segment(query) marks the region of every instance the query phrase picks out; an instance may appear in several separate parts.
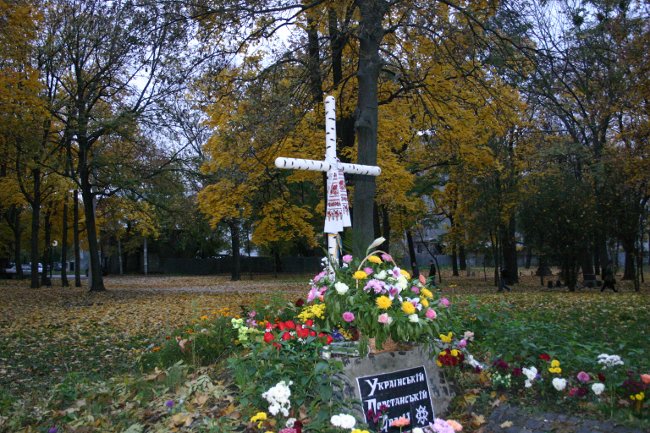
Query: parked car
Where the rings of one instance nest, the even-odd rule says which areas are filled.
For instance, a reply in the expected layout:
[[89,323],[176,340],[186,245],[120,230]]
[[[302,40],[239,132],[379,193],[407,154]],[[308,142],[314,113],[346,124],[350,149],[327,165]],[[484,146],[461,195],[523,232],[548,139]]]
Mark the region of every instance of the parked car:
[[[17,272],[15,263],[10,263],[11,266],[9,268],[5,268],[4,271],[6,274],[11,275],[16,274]],[[31,264],[22,264],[21,267],[24,275],[25,274],[31,274]],[[42,263],[38,263],[38,271],[40,274],[43,270],[43,266]]]

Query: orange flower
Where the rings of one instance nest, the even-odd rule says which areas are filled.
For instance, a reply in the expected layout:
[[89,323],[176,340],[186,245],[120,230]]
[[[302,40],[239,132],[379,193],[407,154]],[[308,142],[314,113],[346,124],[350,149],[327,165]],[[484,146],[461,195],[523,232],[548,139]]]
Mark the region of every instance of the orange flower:
[[650,374],[641,374],[641,381],[645,384],[650,384]]
[[393,427],[404,427],[409,425],[410,424],[410,420],[408,418],[404,417],[400,417],[390,423],[390,426]]

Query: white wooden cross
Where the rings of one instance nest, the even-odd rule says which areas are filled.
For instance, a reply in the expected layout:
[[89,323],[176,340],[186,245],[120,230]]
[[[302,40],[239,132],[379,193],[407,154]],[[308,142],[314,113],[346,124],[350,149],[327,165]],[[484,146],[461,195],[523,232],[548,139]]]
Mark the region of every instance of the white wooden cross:
[[381,169],[376,166],[342,163],[338,159],[336,153],[336,124],[335,101],[333,96],[327,96],[325,100],[326,136],[326,147],[325,160],[321,161],[304,159],[278,157],[275,161],[276,167],[280,168],[327,172],[327,205],[324,232],[328,234],[328,252],[330,263],[338,264],[338,233],[351,226],[348,198],[345,184],[344,173],[350,173],[363,175],[376,176],[380,175]]

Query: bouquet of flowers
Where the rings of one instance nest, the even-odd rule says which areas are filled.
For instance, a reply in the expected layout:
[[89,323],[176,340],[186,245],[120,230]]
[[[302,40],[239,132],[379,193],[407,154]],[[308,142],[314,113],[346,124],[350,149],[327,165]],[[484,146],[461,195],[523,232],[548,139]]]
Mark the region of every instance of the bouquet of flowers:
[[304,319],[313,319],[318,321],[332,333],[353,334],[357,332],[363,338],[373,339],[380,350],[384,342],[391,340],[397,343],[423,343],[432,340],[438,336],[440,327],[447,324],[449,316],[449,301],[445,298],[440,298],[433,286],[427,285],[427,281],[423,276],[413,279],[407,271],[398,267],[390,255],[381,251],[369,251],[383,241],[382,237],[369,246],[366,257],[355,258],[348,254],[342,257],[342,267],[331,271],[327,269],[315,276],[310,282],[311,287],[307,299],[308,304],[303,311],[305,315]]

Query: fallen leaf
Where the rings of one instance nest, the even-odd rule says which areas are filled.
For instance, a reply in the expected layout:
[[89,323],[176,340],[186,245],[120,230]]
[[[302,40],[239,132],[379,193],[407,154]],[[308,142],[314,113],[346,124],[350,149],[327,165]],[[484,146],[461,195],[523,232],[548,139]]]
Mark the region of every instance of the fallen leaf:
[[505,429],[513,426],[513,424],[512,422],[508,420],[500,424],[500,427]]
[[486,418],[482,415],[478,415],[474,413],[472,413],[471,425],[474,427],[478,427],[486,423]]

